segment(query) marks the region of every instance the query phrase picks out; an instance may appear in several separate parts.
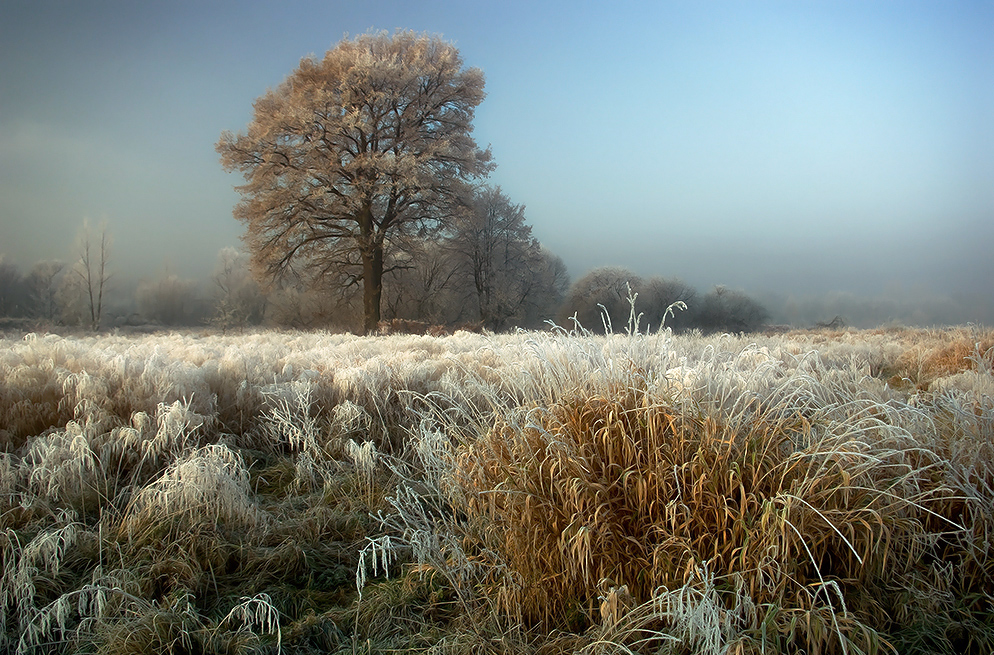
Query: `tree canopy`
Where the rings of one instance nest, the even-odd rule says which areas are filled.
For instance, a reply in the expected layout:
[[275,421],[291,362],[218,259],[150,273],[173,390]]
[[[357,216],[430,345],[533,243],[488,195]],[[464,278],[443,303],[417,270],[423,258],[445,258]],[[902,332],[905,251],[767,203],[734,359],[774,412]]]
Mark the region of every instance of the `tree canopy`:
[[385,33],[367,34],[341,42],[319,59],[306,57],[284,82],[255,101],[253,118],[244,134],[223,133],[216,147],[225,170],[242,172],[247,183],[237,188],[243,195],[233,214],[246,225],[245,240],[257,272],[274,279],[287,274],[321,277],[339,286],[362,284],[365,332],[373,331],[379,321],[385,254],[443,225],[466,207],[472,195],[472,182],[492,170],[489,150],[479,149],[471,134],[475,109],[484,98],[484,76],[478,68],[464,68],[457,48],[437,37],[402,31],[391,36]]

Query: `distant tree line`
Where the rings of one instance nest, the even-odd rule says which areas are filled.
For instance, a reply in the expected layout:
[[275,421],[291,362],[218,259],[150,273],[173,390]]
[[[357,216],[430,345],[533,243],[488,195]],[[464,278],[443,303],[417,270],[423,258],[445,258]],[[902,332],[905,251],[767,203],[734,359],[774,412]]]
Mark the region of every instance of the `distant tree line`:
[[[703,297],[679,279],[643,278],[622,267],[596,268],[571,284],[564,262],[537,242],[525,217],[525,207],[512,202],[500,188],[480,184],[473,189],[471,200],[445,227],[392,244],[384,266],[381,324],[449,330],[461,327],[502,331],[518,328],[541,329],[554,318],[559,325],[598,332],[626,330],[630,319],[637,319],[639,331],[669,327],[677,331],[694,328],[706,331],[753,331],[762,325],[768,314],[762,306],[740,292],[718,287]],[[220,251],[208,286],[167,271],[138,283],[131,298],[122,298],[112,271],[111,235],[105,224],[95,230],[85,221],[71,252],[71,263],[52,260],[38,262],[24,274],[0,255],[0,317],[32,329],[57,326],[95,330],[102,328],[148,329],[205,326],[226,330],[255,326],[362,331],[366,308],[358,285],[342,284],[340,277],[307,270],[272,278],[249,254],[229,247]]]
[[84,221],[72,250],[76,258],[71,265],[55,260],[40,261],[24,275],[0,253],[0,317],[33,319],[55,324],[82,326],[95,330],[101,326],[111,277],[108,265],[110,254],[111,240],[106,225],[100,226],[98,235],[94,233],[88,221]]
[[651,277],[643,278],[624,268],[616,267],[595,268],[573,283],[557,314],[561,327],[579,327],[599,334],[607,331],[620,332],[637,329],[641,332],[657,330],[666,327],[679,331],[698,329],[704,332],[747,332],[761,329],[768,317],[768,312],[760,303],[741,292],[719,286],[702,296],[691,286],[676,278]]
[[[75,247],[76,262],[71,265],[56,261],[39,262],[26,275],[0,257],[0,316],[56,325],[94,329],[102,327],[170,327],[210,325],[223,329],[262,325],[307,329],[322,328],[360,330],[365,316],[364,296],[356,284],[342,284],[341,277],[309,268],[273,278],[245,253],[229,247],[219,252],[209,288],[169,272],[139,282],[130,303],[115,295],[111,315],[107,315],[110,286],[110,236],[105,226],[95,238],[85,224]],[[570,283],[564,263],[535,240],[524,217],[524,207],[511,202],[499,187],[479,186],[473,190],[472,200],[443,228],[421,235],[409,235],[389,249],[384,265],[381,317],[386,322],[398,320],[449,327],[462,325],[498,331],[520,327],[539,328],[561,302]]]
[[[719,287],[703,295],[677,278],[641,277],[622,267],[595,268],[571,284],[565,265],[531,236],[531,228],[524,220],[524,207],[512,204],[499,188],[481,187],[473,214],[467,214],[451,233],[413,242],[391,261],[384,285],[382,324],[435,326],[448,330],[465,327],[495,331],[546,328],[551,321],[568,328],[579,326],[592,332],[625,331],[634,318],[640,331],[661,329],[740,332],[760,329],[769,315],[762,305],[741,292]],[[302,329],[360,330],[364,313],[360,295],[354,287],[337,287],[327,280],[298,277],[273,282],[253,270],[250,256],[229,246],[218,253],[213,275],[207,284],[166,272],[139,282],[130,297],[122,297],[111,281],[107,230],[102,228],[98,241],[105,244],[102,256],[91,257],[91,275],[86,275],[85,241],[90,235],[87,227],[78,241],[79,259],[71,264],[51,260],[38,262],[24,274],[0,255],[0,318],[15,319],[28,327],[61,326],[86,329],[105,328],[146,329],[209,326],[224,330],[260,326]]]

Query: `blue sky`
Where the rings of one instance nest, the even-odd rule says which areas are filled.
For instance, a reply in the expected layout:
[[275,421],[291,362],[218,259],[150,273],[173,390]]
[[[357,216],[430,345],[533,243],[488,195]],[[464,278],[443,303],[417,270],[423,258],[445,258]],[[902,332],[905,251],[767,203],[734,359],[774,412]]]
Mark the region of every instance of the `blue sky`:
[[242,226],[230,216],[240,178],[223,172],[213,147],[222,130],[244,130],[255,98],[282,80],[306,54],[322,54],[346,34],[407,28],[439,34],[458,45],[466,64],[485,71],[488,95],[475,118],[477,142],[491,145],[498,167],[491,180],[525,208],[536,235],[565,260],[574,279],[596,265],[625,265],[644,275],[678,276],[705,290],[714,284],[782,293],[944,293],[952,289],[991,299],[994,232],[994,2],[428,2],[67,2],[4,0],[0,25],[0,252],[25,269],[38,259],[66,258],[81,220],[107,221],[115,240],[115,264],[124,275],[152,277],[166,269],[184,276],[207,278],[219,248],[238,244]]

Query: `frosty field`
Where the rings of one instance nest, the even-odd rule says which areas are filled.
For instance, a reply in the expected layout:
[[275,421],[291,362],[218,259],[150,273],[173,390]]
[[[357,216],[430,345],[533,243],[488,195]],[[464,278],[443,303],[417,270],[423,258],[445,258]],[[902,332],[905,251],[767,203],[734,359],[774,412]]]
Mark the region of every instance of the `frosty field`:
[[129,336],[15,335],[0,341],[0,651],[29,653],[398,653],[990,653],[994,646],[994,331],[962,329],[793,332],[779,335],[617,334],[607,337],[563,331],[484,335],[358,337],[323,333],[170,334]]

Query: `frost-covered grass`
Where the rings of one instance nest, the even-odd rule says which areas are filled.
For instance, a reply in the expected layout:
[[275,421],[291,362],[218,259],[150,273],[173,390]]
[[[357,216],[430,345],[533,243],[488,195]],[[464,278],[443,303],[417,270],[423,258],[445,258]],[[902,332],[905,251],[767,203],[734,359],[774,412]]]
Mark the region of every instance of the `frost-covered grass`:
[[32,334],[0,341],[0,652],[214,652],[791,653],[989,653],[994,644],[994,332],[971,328],[940,330],[820,331],[774,335],[716,336],[626,333],[603,337],[561,330],[503,335],[357,337],[316,333],[194,334],[65,337]]

